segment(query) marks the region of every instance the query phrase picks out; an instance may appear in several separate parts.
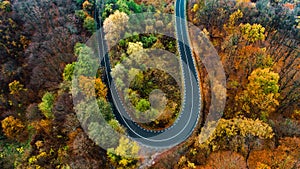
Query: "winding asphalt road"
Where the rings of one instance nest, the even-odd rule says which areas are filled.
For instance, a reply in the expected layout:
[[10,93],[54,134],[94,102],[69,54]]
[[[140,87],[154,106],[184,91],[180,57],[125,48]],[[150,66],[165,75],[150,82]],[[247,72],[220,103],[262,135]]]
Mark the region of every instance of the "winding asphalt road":
[[113,103],[114,112],[117,119],[121,124],[127,128],[128,135],[134,140],[146,146],[158,148],[165,148],[174,146],[186,140],[192,133],[197,124],[198,120],[200,116],[201,100],[200,90],[198,77],[189,43],[189,38],[186,17],[186,12],[187,0],[176,0],[175,7],[176,25],[176,34],[178,43],[178,47],[181,59],[181,68],[184,81],[184,92],[182,108],[178,118],[176,120],[173,125],[166,129],[159,131],[146,130],[142,128],[129,118],[129,116],[124,107],[116,89],[116,87],[110,74],[111,70],[107,46],[105,40],[103,31],[98,31],[97,38],[99,41],[100,58],[104,58],[101,64],[106,67],[106,80],[109,86],[110,92],[109,96]]

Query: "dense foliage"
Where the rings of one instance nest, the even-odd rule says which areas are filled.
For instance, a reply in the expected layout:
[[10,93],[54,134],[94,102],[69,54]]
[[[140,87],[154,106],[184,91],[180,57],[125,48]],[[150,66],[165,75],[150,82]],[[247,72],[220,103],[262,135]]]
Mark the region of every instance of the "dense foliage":
[[[224,68],[227,86],[219,84],[211,88],[207,71],[196,51],[194,57],[200,79],[203,102],[202,119],[192,135],[187,141],[161,154],[155,154],[151,157],[141,157],[144,148],[136,142],[125,137],[128,131],[115,118],[113,103],[110,97],[105,71],[99,67],[99,61],[92,47],[84,43],[102,26],[110,49],[109,54],[113,76],[123,102],[133,106],[128,110],[132,117],[145,122],[138,124],[146,129],[159,130],[171,126],[180,113],[181,103],[181,86],[177,82],[182,78],[180,74],[173,76],[159,69],[170,67],[172,72],[179,64],[178,59],[170,65],[170,59],[163,50],[178,56],[176,39],[155,33],[139,34],[133,31],[145,26],[147,31],[152,32],[157,28],[165,29],[174,33],[174,25],[171,18],[159,18],[162,13],[174,13],[174,0],[107,0],[103,1],[81,0],[39,0],[0,0],[0,119],[1,123],[0,142],[0,168],[40,169],[101,168],[137,168],[141,166],[148,168],[210,168],[293,169],[300,168],[300,101],[300,78],[299,39],[300,15],[299,2],[295,0],[256,1],[242,0],[215,0],[207,1],[201,0],[189,1],[187,11],[188,19],[201,29],[217,50]],[[212,97],[219,99],[226,97],[226,103],[222,119],[204,124],[209,112]],[[153,11],[154,20],[148,20],[149,25],[140,25],[140,21],[132,19],[131,14]],[[147,68],[139,62],[150,64],[155,60],[158,68]],[[156,57],[151,56],[152,50],[160,50]],[[191,39],[201,41],[190,32]],[[222,96],[222,91],[227,90],[226,96]]]

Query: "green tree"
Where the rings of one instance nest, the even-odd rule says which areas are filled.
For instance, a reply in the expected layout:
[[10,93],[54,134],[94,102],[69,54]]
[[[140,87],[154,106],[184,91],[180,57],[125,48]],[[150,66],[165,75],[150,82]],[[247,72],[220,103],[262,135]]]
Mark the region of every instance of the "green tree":
[[76,0],[76,3],[80,5],[86,0]]
[[95,32],[96,28],[96,23],[94,19],[95,18],[90,17],[92,16],[87,16],[84,20],[83,27],[87,29],[88,31],[92,33]]
[[83,20],[87,17],[87,13],[86,13],[82,10],[76,10],[75,12],[75,16]]
[[121,12],[123,12],[129,15],[132,13],[140,13],[144,11],[146,11],[150,12],[150,11],[154,12],[155,8],[151,5],[144,5],[143,3],[141,4],[136,3],[134,0],[108,0],[106,1],[105,2],[105,6],[103,11],[102,9],[102,18],[104,19],[106,18],[117,10],[118,10]]
[[99,108],[100,113],[101,113],[104,118],[106,122],[108,122],[114,118],[114,117],[110,103],[105,100],[106,99],[99,97],[101,98],[97,99],[97,104]]
[[109,121],[109,125],[116,131],[122,134],[125,134],[126,129],[120,125],[120,124],[116,119],[112,119]]
[[115,5],[115,2],[111,3],[109,3],[105,2],[108,3],[103,6],[105,6],[103,10],[101,15],[104,20],[110,15],[113,14]]
[[141,112],[144,112],[150,108],[150,102],[149,101],[145,99],[142,99],[137,103],[136,108],[137,110]]
[[137,4],[134,0],[131,0],[127,1],[127,4],[131,11],[133,11],[135,13],[141,13],[143,9],[142,10],[142,5]]
[[75,107],[76,113],[77,111],[77,116],[79,120],[83,125],[84,127],[88,127],[89,123],[94,122],[100,123],[100,124],[109,122],[110,120],[114,118],[114,117],[110,103],[108,102],[103,98],[100,98],[96,100],[96,102],[93,100],[91,100],[83,101],[76,105]]
[[74,71],[74,75],[77,77],[82,75],[87,76],[94,77],[97,70],[99,66],[97,57],[95,56],[93,50],[89,47],[84,44],[78,43],[77,43],[74,48],[74,53],[77,57],[78,55],[78,60],[75,65]]
[[126,89],[125,99],[126,101],[130,101],[131,104],[136,105],[137,105],[138,101],[139,101],[140,97],[137,91],[130,89]]
[[74,62],[70,64],[67,64],[64,69],[63,76],[63,80],[66,81],[72,81],[72,77],[74,72],[74,68],[76,63]]
[[149,37],[145,36],[143,36],[141,42],[142,40],[143,46],[143,47],[148,48],[152,46],[157,40],[157,36],[156,38],[155,36],[151,34]]
[[82,43],[77,42],[74,47],[74,54],[78,57],[79,56],[82,49],[86,47],[86,45]]
[[115,131],[116,130],[112,129],[109,125],[102,125],[97,122],[91,122],[88,126],[88,133],[89,135],[97,145],[102,147],[103,148],[109,148],[114,147],[118,145],[118,141],[119,137]]
[[118,0],[116,3],[118,7],[118,10],[121,12],[123,12],[129,15],[130,14],[130,10],[128,5],[126,1],[122,0]]
[[46,92],[42,98],[42,102],[38,105],[39,108],[42,112],[46,118],[52,118],[54,117],[52,111],[53,106],[54,102],[54,95],[52,93],[48,92]]
[[138,72],[135,76],[132,82],[131,83],[132,88],[137,89],[141,89],[145,88],[145,78],[143,72]]

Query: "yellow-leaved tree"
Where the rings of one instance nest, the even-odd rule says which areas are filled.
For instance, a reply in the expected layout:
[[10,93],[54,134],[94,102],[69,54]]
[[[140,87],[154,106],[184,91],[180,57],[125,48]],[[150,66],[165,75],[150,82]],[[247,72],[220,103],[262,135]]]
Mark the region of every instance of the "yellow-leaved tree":
[[88,77],[84,76],[80,76],[79,79],[79,87],[83,93],[84,94],[89,98],[93,97],[100,98],[98,97],[105,98],[106,98],[107,92],[107,88],[105,84],[104,84],[100,78]]
[[274,112],[276,108],[279,104],[278,99],[279,95],[279,83],[278,85],[279,78],[279,74],[274,72],[269,68],[259,68],[254,70],[248,78],[249,82],[246,88],[241,95],[236,97],[237,105],[241,108],[241,112],[245,115],[254,118],[259,118],[262,120],[266,121],[270,113]]
[[115,148],[108,149],[107,153],[113,163],[114,163],[122,168],[136,168],[136,165],[138,161],[138,153],[140,149],[139,145],[135,142],[128,139],[129,138],[121,137],[119,141],[119,143],[118,147],[114,149]]
[[265,29],[262,25],[258,24],[254,24],[252,25],[248,23],[244,24],[240,24],[240,27],[242,35],[244,39],[251,43],[255,43],[257,41],[261,40],[261,41],[265,40]]
[[12,116],[8,116],[3,120],[1,122],[3,131],[5,135],[9,138],[14,140],[21,141],[25,140],[25,139],[27,135],[28,134],[26,130],[26,126],[23,124],[21,120],[16,118]]

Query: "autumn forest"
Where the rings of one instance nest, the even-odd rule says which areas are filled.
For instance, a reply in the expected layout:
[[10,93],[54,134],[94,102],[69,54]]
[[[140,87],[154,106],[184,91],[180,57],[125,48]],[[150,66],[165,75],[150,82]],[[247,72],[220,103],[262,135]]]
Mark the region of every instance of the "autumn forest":
[[[121,122],[112,89],[116,87],[116,94],[124,105],[129,117],[137,126],[150,133],[157,133],[168,130],[180,119],[185,97],[192,97],[182,94],[184,75],[180,74],[181,54],[176,36],[174,16],[175,12],[175,0],[31,0],[0,0],[0,152],[0,169],[102,169],[106,168],[193,169],[300,169],[300,2],[295,0],[187,0],[186,13],[187,29],[194,63],[200,88],[201,102],[199,118],[188,138],[179,144],[163,149],[149,148],[130,137],[129,128]],[[96,46],[102,33],[109,50],[100,62],[97,52],[101,52]],[[212,46],[220,65],[214,64],[211,49],[201,47],[207,40]],[[159,33],[158,29],[170,33],[169,36]],[[110,75],[114,81],[115,87],[110,84]],[[146,19],[147,12],[154,19]],[[103,61],[107,55],[109,66]],[[137,33],[144,28],[147,33]]]

